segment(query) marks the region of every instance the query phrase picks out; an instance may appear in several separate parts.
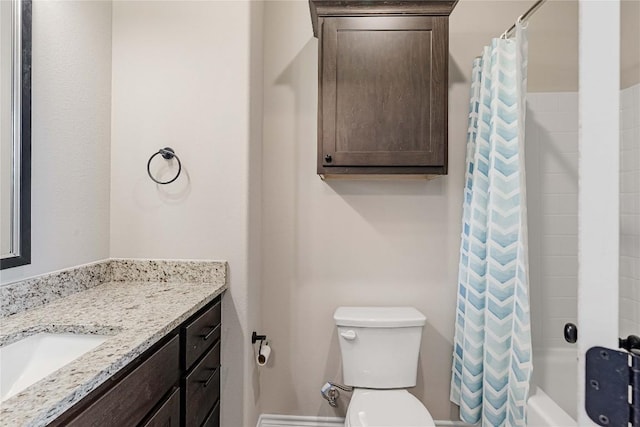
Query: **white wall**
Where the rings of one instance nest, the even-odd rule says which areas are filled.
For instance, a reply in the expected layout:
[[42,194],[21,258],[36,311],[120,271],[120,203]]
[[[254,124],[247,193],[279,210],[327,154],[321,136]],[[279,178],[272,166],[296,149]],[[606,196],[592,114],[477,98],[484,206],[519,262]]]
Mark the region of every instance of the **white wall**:
[[312,36],[308,2],[266,2],[265,7],[265,83],[263,173],[263,289],[262,306],[264,331],[272,338],[273,362],[260,372],[263,413],[315,415],[344,414],[345,405],[335,412],[320,397],[319,388],[327,380],[341,381],[339,349],[332,314],[339,305],[413,305],[426,314],[428,321],[423,340],[418,386],[413,390],[427,405],[435,418],[450,418],[448,395],[459,242],[464,153],[464,144],[454,142],[465,140],[468,84],[454,81],[451,88],[450,175],[429,181],[321,181],[316,174],[317,60],[317,40]]
[[[461,215],[465,141],[467,125],[470,64],[483,45],[509,27],[526,8],[521,1],[460,1],[450,18],[449,131],[449,175],[429,181],[320,181],[315,172],[317,129],[317,40],[312,37],[308,2],[272,1],[265,3],[265,85],[263,171],[263,326],[272,339],[273,362],[260,372],[263,413],[310,415],[344,415],[346,400],[338,411],[330,408],[319,395],[319,387],[327,380],[341,381],[340,356],[332,315],[337,305],[413,305],[425,313],[428,319],[423,341],[417,387],[412,390],[438,419],[456,419],[458,411],[448,402]],[[530,90],[575,90],[577,83],[577,2],[551,2],[531,26]],[[545,53],[558,61],[546,61]]]
[[[249,186],[248,201],[248,264],[247,321],[251,327],[243,337],[247,344],[252,330],[262,333],[262,244],[262,164],[263,142],[263,109],[264,60],[263,51],[264,3],[260,1],[252,1],[250,5],[250,81],[249,85],[250,99],[250,126],[249,135],[250,141],[248,163]],[[255,345],[246,361],[245,370],[248,379],[244,388],[245,400],[244,411],[245,425],[254,425],[260,413],[262,391],[260,388],[258,367],[255,362]]]
[[621,112],[620,177],[620,313],[620,336],[625,337],[631,334],[638,335],[640,331],[640,83],[620,91]]
[[[260,103],[261,81],[252,74],[253,60],[260,60],[261,45],[256,45],[253,24],[261,21],[261,6],[247,1],[209,2],[150,2],[115,2],[113,6],[113,82],[111,188],[111,256],[138,258],[181,258],[224,259],[229,261],[230,287],[223,304],[222,405],[222,426],[239,426],[255,424],[257,412],[252,373],[251,329],[259,328],[258,283],[249,280],[259,275],[259,266],[250,265],[249,252],[259,223],[253,218],[249,234],[250,155],[259,149],[261,135],[256,131],[261,117],[255,115],[255,105]],[[172,185],[158,186],[147,177],[146,162],[152,154],[165,145],[173,147],[182,160],[183,173]],[[155,159],[154,171],[162,176],[163,159]],[[251,202],[259,201],[259,192],[252,191]]]
[[111,1],[35,1],[33,5],[32,104],[32,264],[1,271],[1,284],[109,257],[109,200],[111,68]]
[[[578,0],[555,0],[547,3],[530,18],[528,27],[529,39],[528,85],[529,91],[538,92],[577,91],[578,85]],[[451,16],[450,25],[450,56],[461,69],[452,71],[462,74],[455,76],[467,79],[469,74],[468,67],[467,58],[478,55],[482,46],[488,43],[492,37],[497,37],[514,23],[515,19],[525,11],[534,1],[512,0],[463,0],[458,2]]]

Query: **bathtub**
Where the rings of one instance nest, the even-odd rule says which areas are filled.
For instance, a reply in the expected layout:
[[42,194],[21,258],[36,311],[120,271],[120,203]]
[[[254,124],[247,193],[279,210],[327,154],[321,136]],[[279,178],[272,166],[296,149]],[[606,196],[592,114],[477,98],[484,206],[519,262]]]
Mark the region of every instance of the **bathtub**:
[[527,410],[527,427],[573,427],[578,425],[575,420],[577,408],[577,353],[575,348],[568,347],[566,348],[534,349],[533,360],[533,378]]
[[534,386],[528,400],[527,413],[527,427],[577,427],[577,422],[539,387]]
[[[546,393],[538,386],[532,385],[530,391],[527,408],[527,427],[578,427],[577,422],[566,412]],[[479,424],[473,425],[458,421],[435,421],[436,427],[478,427]]]

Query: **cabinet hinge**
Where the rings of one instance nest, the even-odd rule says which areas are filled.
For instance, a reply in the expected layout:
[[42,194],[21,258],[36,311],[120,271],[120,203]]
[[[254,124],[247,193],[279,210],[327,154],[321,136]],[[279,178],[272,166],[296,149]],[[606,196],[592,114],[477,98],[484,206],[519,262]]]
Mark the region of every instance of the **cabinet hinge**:
[[600,347],[593,347],[586,352],[586,361],[585,408],[590,419],[600,426],[615,427],[640,427],[640,356],[629,352]]

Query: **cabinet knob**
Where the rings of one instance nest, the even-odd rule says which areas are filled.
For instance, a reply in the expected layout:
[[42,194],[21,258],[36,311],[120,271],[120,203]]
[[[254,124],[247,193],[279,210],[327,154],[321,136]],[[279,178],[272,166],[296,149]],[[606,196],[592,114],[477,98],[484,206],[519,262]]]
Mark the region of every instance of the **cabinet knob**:
[[324,158],[325,162],[327,163],[331,163],[332,161],[332,156],[330,154],[326,154]]

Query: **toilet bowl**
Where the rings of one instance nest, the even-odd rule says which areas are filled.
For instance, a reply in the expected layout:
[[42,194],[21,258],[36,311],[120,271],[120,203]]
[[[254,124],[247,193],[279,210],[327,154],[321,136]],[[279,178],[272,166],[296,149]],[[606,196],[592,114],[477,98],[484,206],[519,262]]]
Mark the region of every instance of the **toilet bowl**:
[[345,418],[345,427],[435,427],[434,420],[425,406],[405,388],[416,386],[418,358],[423,327],[426,322],[426,317],[413,307],[339,307],[334,314],[334,319],[338,328],[339,341],[342,358],[344,383],[355,388]]
[[355,389],[350,402],[345,420],[345,427],[434,427],[435,423],[431,415],[424,405],[415,397],[406,390],[402,389],[387,390]]

